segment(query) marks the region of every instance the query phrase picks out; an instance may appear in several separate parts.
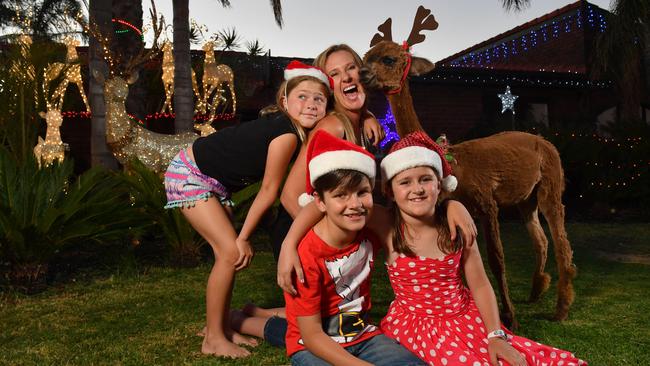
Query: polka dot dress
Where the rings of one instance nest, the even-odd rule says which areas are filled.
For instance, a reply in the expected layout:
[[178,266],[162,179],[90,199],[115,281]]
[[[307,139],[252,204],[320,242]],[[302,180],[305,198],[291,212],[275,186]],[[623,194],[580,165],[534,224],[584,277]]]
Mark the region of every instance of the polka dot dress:
[[[381,323],[382,331],[388,336],[393,338],[431,365],[457,365],[490,366],[488,352],[487,331],[469,291],[463,284],[459,268],[462,252],[456,252],[438,259],[400,255],[393,264],[387,266],[389,277],[396,297]],[[525,357],[528,365],[565,366],[587,365],[587,363],[575,357],[572,353],[538,343],[512,334],[506,330],[508,334],[508,342]]]

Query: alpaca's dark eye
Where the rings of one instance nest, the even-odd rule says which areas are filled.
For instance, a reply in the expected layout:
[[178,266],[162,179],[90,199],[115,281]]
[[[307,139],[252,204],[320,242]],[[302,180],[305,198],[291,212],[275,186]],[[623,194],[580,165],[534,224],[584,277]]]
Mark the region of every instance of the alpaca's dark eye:
[[391,57],[386,56],[381,59],[381,61],[382,63],[387,66],[393,66],[395,63],[396,59]]

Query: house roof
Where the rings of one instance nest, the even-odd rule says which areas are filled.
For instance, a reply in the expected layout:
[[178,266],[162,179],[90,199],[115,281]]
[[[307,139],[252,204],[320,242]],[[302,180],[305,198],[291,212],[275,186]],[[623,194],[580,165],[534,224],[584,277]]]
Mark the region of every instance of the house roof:
[[594,34],[606,28],[605,15],[607,11],[583,0],[580,0],[518,26],[450,56],[436,63],[436,67],[471,68],[533,72],[554,72],[584,74],[588,72],[588,57]]

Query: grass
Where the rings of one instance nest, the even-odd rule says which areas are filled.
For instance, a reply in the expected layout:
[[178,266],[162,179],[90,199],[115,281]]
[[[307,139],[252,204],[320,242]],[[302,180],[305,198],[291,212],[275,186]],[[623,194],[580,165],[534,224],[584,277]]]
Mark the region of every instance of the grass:
[[[204,288],[209,268],[208,264],[192,269],[178,269],[159,267],[140,268],[136,271],[113,271],[114,275],[96,276],[80,276],[81,280],[56,284],[45,293],[29,297],[12,293],[0,293],[0,365],[15,365],[70,364],[77,365],[102,364],[147,365],[151,364],[234,365],[280,365],[289,363],[283,351],[263,344],[254,350],[252,357],[242,360],[217,359],[200,354],[201,339],[195,335],[204,323]],[[575,283],[576,299],[568,320],[562,323],[548,321],[554,310],[555,296],[554,286],[538,303],[526,304],[533,264],[533,253],[523,225],[505,222],[502,226],[502,239],[506,246],[506,257],[511,293],[521,325],[518,334],[574,352],[592,365],[613,365],[650,364],[650,355],[642,350],[650,349],[650,303],[646,300],[650,290],[650,266],[646,264],[624,263],[608,259],[607,253],[624,254],[647,260],[650,256],[650,227],[646,224],[568,224],[568,231],[574,250],[574,260],[579,270]],[[238,307],[250,300],[265,306],[281,305],[281,295],[275,284],[275,263],[270,252],[262,251],[257,253],[252,266],[237,277],[232,306]],[[392,295],[383,266],[378,263],[374,278],[373,297],[373,318],[378,321],[386,310]],[[555,277],[553,254],[549,253],[548,271]]]

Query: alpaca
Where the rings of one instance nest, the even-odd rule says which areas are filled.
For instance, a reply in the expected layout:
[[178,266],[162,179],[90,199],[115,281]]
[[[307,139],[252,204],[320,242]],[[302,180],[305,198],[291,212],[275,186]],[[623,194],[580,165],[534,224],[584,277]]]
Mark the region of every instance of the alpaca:
[[[536,253],[536,262],[529,301],[537,301],[549,287],[550,275],[544,272],[547,256],[548,242],[538,217],[539,209],[547,221],[552,235],[559,278],[555,320],[565,320],[574,298],[572,281],[577,271],[572,263],[572,250],[564,227],[564,208],[561,199],[564,188],[564,177],[559,154],[553,145],[541,137],[526,133],[510,131],[449,146],[448,151],[454,158],[451,164],[459,183],[457,189],[448,195],[452,198],[459,199],[474,214],[480,217],[486,238],[488,263],[497,281],[502,305],[502,319],[505,324],[516,328],[517,324],[507,284],[503,248],[499,233],[498,212],[500,207],[516,206],[522,215]],[[364,56],[365,66],[361,69],[362,80],[368,87],[381,90],[386,94],[394,115],[400,136],[422,128],[415,111],[406,78],[410,75],[417,75],[431,71],[434,66],[430,61],[410,55],[409,47],[424,41],[424,36],[419,34],[420,30],[437,28],[437,24],[429,10],[419,6],[412,31],[407,41],[402,45],[393,42],[390,35],[391,18],[377,28],[385,35],[375,34],[371,43],[371,48]]]
[[226,102],[226,98],[222,95],[221,84],[225,83],[229,89],[233,103],[233,110],[232,114],[236,114],[236,97],[234,87],[234,74],[232,70],[229,66],[222,64],[217,65],[214,55],[214,41],[209,41],[204,44],[203,48],[205,55],[202,85],[204,94],[202,101],[202,106],[207,109],[209,101],[215,91],[217,92],[212,101],[210,112],[209,120],[213,119],[216,113],[217,106],[222,102]]

